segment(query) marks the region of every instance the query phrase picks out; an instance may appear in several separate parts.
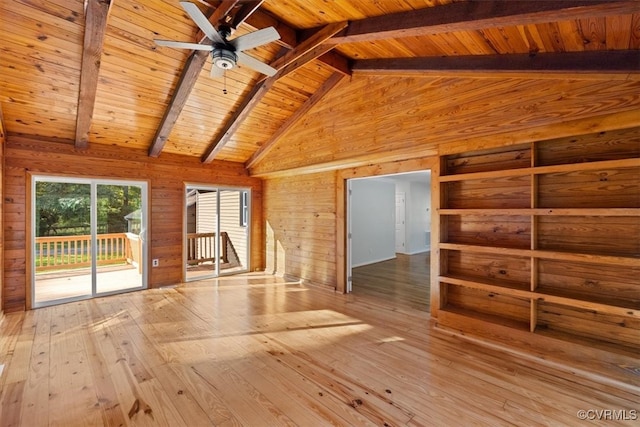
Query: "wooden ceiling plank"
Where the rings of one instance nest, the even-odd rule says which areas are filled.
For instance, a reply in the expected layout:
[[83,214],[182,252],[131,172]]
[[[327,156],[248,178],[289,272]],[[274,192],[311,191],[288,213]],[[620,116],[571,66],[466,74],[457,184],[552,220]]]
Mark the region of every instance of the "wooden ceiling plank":
[[[262,1],[251,2],[252,14],[248,14],[248,10],[240,11],[243,15],[236,19],[242,19],[245,24],[255,29],[259,29],[273,26],[281,34],[280,44],[294,50],[283,56],[290,62],[301,57],[304,53],[308,54],[304,63],[316,58],[325,63],[332,68],[345,74],[350,74],[348,60],[340,55],[334,54],[325,49],[316,52],[315,56],[308,53],[311,46],[316,47],[337,32],[345,28],[347,23],[332,24],[335,26],[323,29],[326,33],[319,34],[317,33],[299,45],[297,41],[297,31],[256,8]],[[201,52],[192,54],[184,68],[171,100],[150,146],[149,150],[149,156],[155,157],[159,156],[182,110],[204,64],[207,56]],[[217,24],[236,2],[226,2],[225,7],[219,7],[209,19],[211,23]],[[200,30],[198,36],[199,43],[208,43],[209,41]],[[213,150],[214,146],[210,146],[202,159],[207,158]],[[253,102],[248,102],[243,108],[253,109]],[[254,94],[265,93],[269,89],[256,90]],[[239,119],[243,115],[233,116],[231,122]],[[223,132],[224,137],[233,126]],[[293,71],[295,67],[290,67],[287,72]],[[303,65],[301,60],[299,66]]]
[[288,64],[280,70],[278,74],[280,79],[281,78],[300,68],[304,65],[316,59],[329,52],[334,47],[329,45],[320,44]]
[[210,163],[225,145],[230,141],[234,134],[251,112],[259,103],[276,81],[283,76],[291,72],[324,53],[326,48],[320,46],[329,38],[346,27],[347,21],[338,23],[329,24],[322,28],[284,55],[273,61],[270,65],[279,70],[274,76],[266,78],[259,82],[244,99],[236,111],[224,127],[218,138],[208,146],[201,158],[203,163]]
[[[281,38],[274,42],[288,49],[292,49],[298,45],[298,34],[296,30],[289,26],[279,21],[264,11],[258,10],[247,18],[244,24],[255,30],[273,26],[279,33]],[[339,71],[346,75],[350,75],[350,68],[348,59],[344,56],[336,52],[327,52],[316,59],[331,68],[335,71]]]
[[640,1],[610,0],[577,0],[533,1],[529,2],[502,0],[494,1],[458,2],[445,5],[373,17],[351,22],[348,28],[327,42],[333,44],[369,41],[463,31],[472,31],[489,28],[534,24],[608,16],[633,14],[640,12]]
[[250,1],[243,3],[241,7],[238,11],[233,18],[232,27],[235,28],[244,23],[249,17],[253,15],[262,4],[266,0],[258,0],[256,1]]
[[112,4],[111,0],[88,0],[86,4],[84,41],[77,111],[75,143],[76,148],[83,149],[87,147],[90,127],[95,104],[100,64],[109,13]]
[[474,136],[453,142],[441,143],[435,146],[416,144],[412,147],[399,149],[383,150],[378,152],[349,156],[345,158],[329,160],[323,162],[289,168],[276,169],[270,168],[263,162],[249,171],[249,175],[253,177],[270,178],[296,176],[307,173],[315,173],[374,164],[378,162],[386,162],[415,159],[431,155],[440,155],[455,154],[468,150],[469,145],[481,149],[487,149],[544,140],[581,135],[599,132],[636,127],[640,125],[640,117],[635,110],[593,116],[587,120],[583,118],[574,120],[551,123],[516,130],[502,131],[480,136]]
[[148,151],[148,155],[152,157],[158,157],[163,149],[170,134],[179,116],[182,111],[204,65],[209,55],[208,51],[193,51],[183,69],[175,90],[154,137],[151,145]]
[[306,100],[304,104],[291,116],[285,122],[251,157],[244,165],[248,169],[258,163],[271,149],[279,139],[283,135],[290,129],[303,117],[330,91],[346,76],[340,72],[336,72],[330,76],[328,80],[324,82],[322,86]]
[[245,19],[244,24],[250,27],[251,29],[256,30],[273,26],[280,35],[280,39],[274,42],[285,48],[290,49],[294,48],[298,43],[298,38],[297,31],[291,27],[279,21],[271,15],[260,10],[257,10],[250,16]]
[[640,74],[640,51],[633,50],[623,51],[590,51],[555,53],[494,55],[476,55],[448,57],[399,58],[360,60],[355,62],[352,68],[354,73],[381,73],[396,72],[400,73],[420,71],[426,73],[454,73],[458,72],[483,74],[484,73],[510,73],[514,72],[541,73],[598,74]]
[[230,140],[233,135],[255,107],[259,103],[276,81],[275,76],[259,82],[243,100],[241,104],[226,125],[220,137],[214,143],[210,144],[201,158],[202,163],[210,163],[224,146]]
[[270,65],[278,70],[281,70],[291,63],[299,59],[319,46],[336,34],[346,28],[348,24],[347,20],[326,25],[304,40],[291,50],[271,63]]
[[[204,65],[209,55],[208,51],[194,51],[189,57],[183,69],[175,90],[161,121],[151,144],[148,150],[148,155],[152,157],[158,157],[163,149],[170,134],[179,116],[182,111]],[[209,20],[216,26],[232,8],[236,6],[240,0],[229,0],[224,2],[214,11]],[[209,44],[212,42],[199,29],[197,37],[200,44]],[[245,12],[244,20],[250,16]]]

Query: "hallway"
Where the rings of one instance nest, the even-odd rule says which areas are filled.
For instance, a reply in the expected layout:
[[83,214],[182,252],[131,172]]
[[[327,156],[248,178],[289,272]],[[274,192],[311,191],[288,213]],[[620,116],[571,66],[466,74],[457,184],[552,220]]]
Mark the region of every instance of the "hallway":
[[430,295],[430,252],[424,252],[415,255],[397,254],[395,259],[353,268],[352,274],[353,278],[353,294],[359,296],[368,296],[385,299],[391,304],[401,307],[406,307],[429,312]]

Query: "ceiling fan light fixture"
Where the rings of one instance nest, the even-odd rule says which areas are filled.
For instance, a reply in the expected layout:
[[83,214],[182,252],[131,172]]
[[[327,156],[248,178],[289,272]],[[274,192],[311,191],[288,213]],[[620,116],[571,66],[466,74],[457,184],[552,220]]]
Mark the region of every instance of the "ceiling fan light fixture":
[[214,66],[221,69],[227,70],[231,69],[235,66],[237,62],[237,58],[236,54],[232,51],[227,49],[221,48],[212,50],[212,61]]

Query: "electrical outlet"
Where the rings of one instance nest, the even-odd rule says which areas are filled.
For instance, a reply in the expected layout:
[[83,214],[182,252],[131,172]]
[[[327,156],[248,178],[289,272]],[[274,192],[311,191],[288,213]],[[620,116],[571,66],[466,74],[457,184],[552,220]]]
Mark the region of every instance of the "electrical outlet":
[[159,265],[159,259],[153,259],[152,262],[152,266],[154,267],[158,267]]

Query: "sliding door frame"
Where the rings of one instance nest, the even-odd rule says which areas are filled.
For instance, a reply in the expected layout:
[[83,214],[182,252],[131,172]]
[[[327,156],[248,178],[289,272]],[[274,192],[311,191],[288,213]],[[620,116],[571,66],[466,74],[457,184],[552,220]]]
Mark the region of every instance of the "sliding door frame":
[[[30,291],[27,296],[27,307],[32,309],[82,300],[140,290],[148,288],[148,257],[149,249],[148,245],[149,215],[149,182],[145,180],[136,180],[121,178],[102,178],[46,174],[34,174],[28,173],[27,208],[27,237],[29,245],[26,252],[28,287]],[[54,182],[90,185],[90,224],[91,246],[91,294],[45,301],[41,303],[36,303],[35,249],[36,227],[36,182]],[[141,190],[141,221],[142,227],[140,232],[141,256],[141,286],[128,288],[97,293],[97,275],[98,271],[97,260],[97,219],[97,189],[99,185],[118,185],[139,186]]]
[[[184,183],[183,190],[183,258],[183,282],[190,282],[194,281],[233,275],[251,271],[251,245],[252,223],[251,219],[252,203],[252,188],[248,187],[195,183],[190,182]],[[187,195],[189,189],[213,191],[217,192],[216,205],[216,221],[215,228],[216,232],[215,247],[216,260],[213,274],[192,278],[187,278],[187,265],[188,261],[187,246],[188,222]],[[221,249],[219,232],[221,220],[221,207],[220,194],[225,191],[236,191],[240,193],[247,192],[246,229],[246,265],[244,269],[227,272],[223,272],[220,268],[220,264],[218,255]]]

